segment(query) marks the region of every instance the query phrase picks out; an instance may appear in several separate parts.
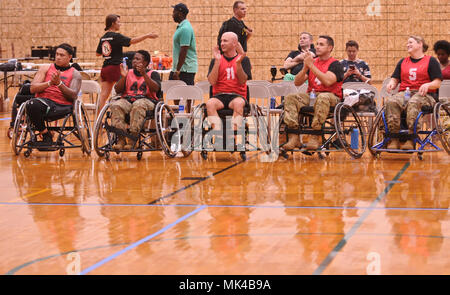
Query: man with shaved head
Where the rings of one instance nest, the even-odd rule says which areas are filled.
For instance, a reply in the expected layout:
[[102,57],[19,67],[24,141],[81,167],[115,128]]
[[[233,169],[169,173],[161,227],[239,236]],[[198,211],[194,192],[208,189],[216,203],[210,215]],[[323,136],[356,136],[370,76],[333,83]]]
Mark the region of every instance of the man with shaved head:
[[208,116],[213,128],[218,129],[217,123],[218,115],[217,111],[226,108],[233,109],[233,120],[237,126],[240,126],[244,110],[244,106],[248,104],[247,97],[247,88],[246,81],[251,79],[251,68],[250,61],[246,55],[241,45],[238,41],[238,36],[232,32],[227,32],[222,35],[220,44],[223,54],[221,54],[218,45],[213,50],[213,58],[210,64],[208,76],[208,80],[212,86],[212,96],[206,104]]

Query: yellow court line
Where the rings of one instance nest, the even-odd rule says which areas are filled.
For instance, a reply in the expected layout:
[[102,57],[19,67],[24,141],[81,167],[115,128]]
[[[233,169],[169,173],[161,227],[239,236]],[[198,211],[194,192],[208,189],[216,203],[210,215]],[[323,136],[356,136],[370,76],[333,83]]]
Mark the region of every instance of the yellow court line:
[[21,198],[16,198],[12,200],[5,202],[8,203],[13,203],[19,201],[23,201],[23,199],[27,199],[28,198],[39,194],[50,190],[51,189],[46,188],[36,192],[25,195]]

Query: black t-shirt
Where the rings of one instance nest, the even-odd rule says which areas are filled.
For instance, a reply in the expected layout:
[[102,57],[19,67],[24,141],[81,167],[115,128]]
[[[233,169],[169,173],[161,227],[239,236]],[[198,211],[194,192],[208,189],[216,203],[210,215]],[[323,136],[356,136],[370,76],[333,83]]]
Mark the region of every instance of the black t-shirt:
[[122,63],[123,53],[123,47],[129,47],[130,45],[131,38],[125,36],[119,33],[113,32],[107,32],[101,37],[96,51],[98,54],[102,54],[105,60],[103,64],[103,67],[110,65],[118,65]]
[[232,18],[224,22],[221,27],[219,31],[217,42],[218,45],[220,49],[221,37],[225,32],[234,32],[238,36],[238,40],[239,42],[242,46],[244,51],[247,52],[247,36],[248,36],[246,32],[247,27],[244,23],[244,22],[239,20],[233,16]]
[[[428,68],[428,74],[430,78],[431,82],[432,81],[437,78],[441,79],[442,81],[442,73],[440,67],[440,65],[437,59],[431,56]],[[391,77],[401,81],[401,65],[404,59],[403,57],[398,63]],[[415,59],[411,58],[411,62],[415,63],[419,62],[422,58],[418,59]]]
[[[291,74],[296,75],[302,70],[304,65],[303,62],[302,62],[297,65],[291,68],[290,71]],[[291,51],[285,60],[289,58],[291,58],[293,59],[303,52],[300,51],[298,50],[294,51]],[[316,54],[316,52],[315,48],[312,47],[308,50],[310,51],[315,54]]]
[[[247,80],[252,80],[251,67],[250,61],[248,57],[246,55],[242,61],[242,63],[241,64],[244,71],[247,75],[248,76]],[[208,75],[209,75],[213,68],[214,67],[215,59],[212,59],[209,66]],[[226,57],[222,55],[227,61],[229,61],[233,60],[236,56],[231,58]]]

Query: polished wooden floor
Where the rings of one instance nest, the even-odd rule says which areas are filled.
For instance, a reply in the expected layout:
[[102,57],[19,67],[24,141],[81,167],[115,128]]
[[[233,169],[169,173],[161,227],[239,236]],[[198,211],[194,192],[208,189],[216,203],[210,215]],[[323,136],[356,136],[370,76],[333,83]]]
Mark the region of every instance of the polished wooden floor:
[[113,155],[110,161],[99,159],[95,153],[84,157],[79,150],[67,151],[63,159],[55,152],[33,152],[30,158],[12,155],[9,139],[5,136],[9,114],[2,114],[0,118],[0,236],[0,274],[34,274],[301,274],[450,274],[450,223],[449,216],[450,194],[450,157],[443,152],[426,154],[423,161],[409,155],[382,154],[381,160],[374,160],[367,151],[362,159],[354,160],[344,153],[335,153],[325,160],[298,154],[288,160],[282,159],[272,163],[263,162],[257,153],[251,153],[248,162],[242,162],[237,154],[215,153],[206,162],[195,152],[188,158],[169,159],[159,152],[145,153],[140,162],[134,154]]

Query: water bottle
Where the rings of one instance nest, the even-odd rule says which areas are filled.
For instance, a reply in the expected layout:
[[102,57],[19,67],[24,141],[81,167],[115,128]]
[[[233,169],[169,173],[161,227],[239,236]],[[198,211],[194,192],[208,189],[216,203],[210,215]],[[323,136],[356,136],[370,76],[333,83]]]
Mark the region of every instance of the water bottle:
[[404,95],[404,103],[406,104],[409,100],[411,97],[410,89],[411,88],[407,87],[405,92]]
[[179,108],[178,112],[180,113],[184,113],[185,111],[184,99],[182,97],[179,103]]
[[270,102],[270,109],[275,109],[276,107],[276,101],[275,97],[271,97]]
[[127,68],[127,60],[128,58],[127,57],[123,57],[123,62],[122,63],[124,68]]
[[359,143],[359,130],[356,128],[354,128],[351,133],[351,145],[350,145],[353,150],[358,149]]
[[160,57],[159,60],[158,66],[158,70],[162,70],[163,66],[162,65],[162,57]]
[[316,94],[314,89],[312,89],[312,91],[310,93],[310,100],[312,100],[316,98]]

